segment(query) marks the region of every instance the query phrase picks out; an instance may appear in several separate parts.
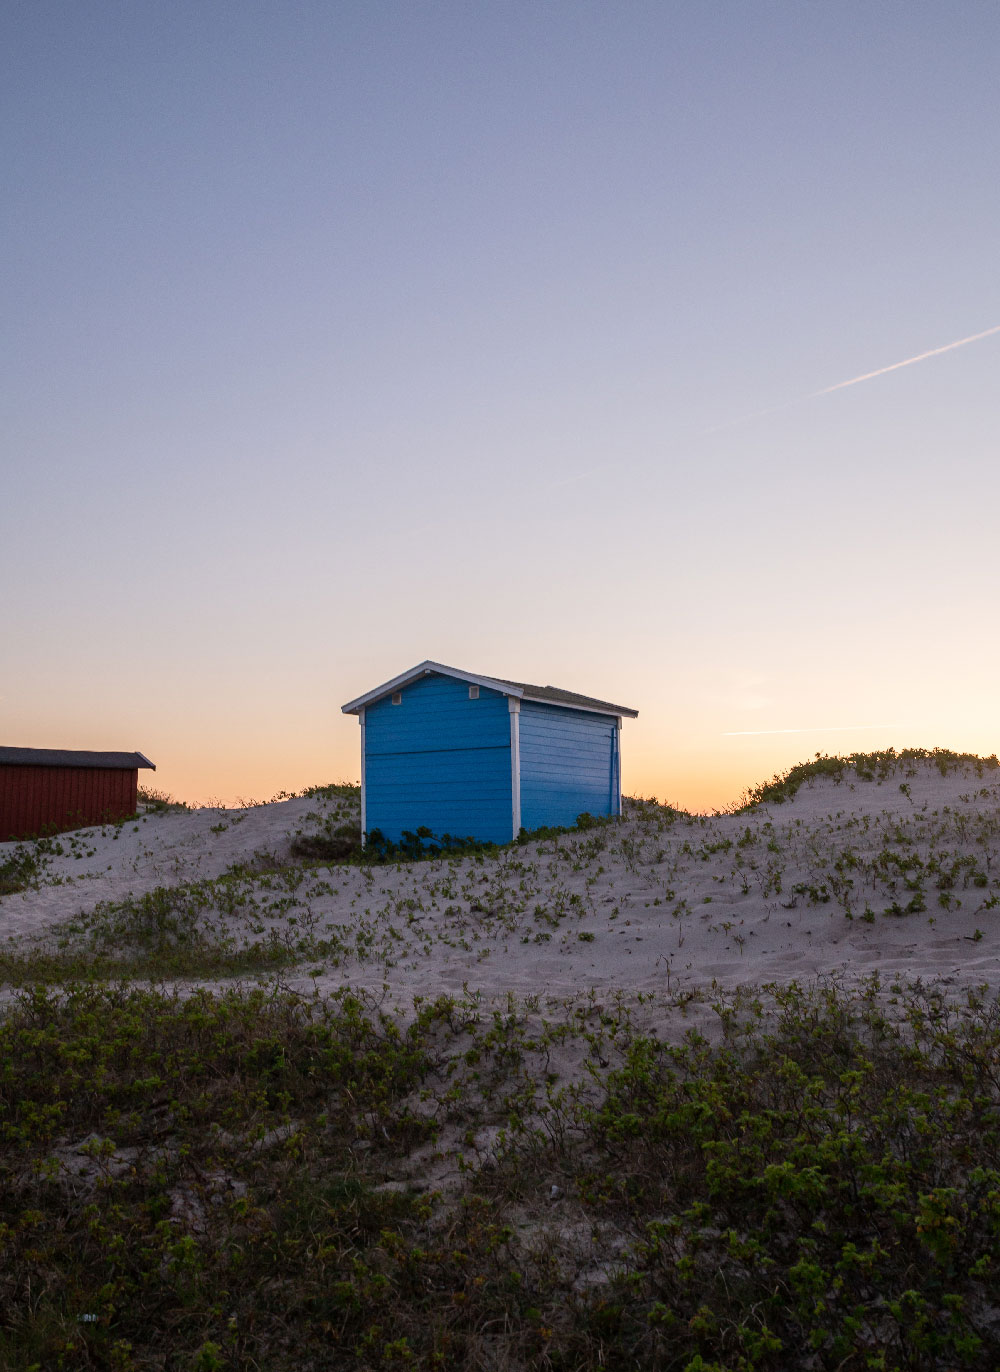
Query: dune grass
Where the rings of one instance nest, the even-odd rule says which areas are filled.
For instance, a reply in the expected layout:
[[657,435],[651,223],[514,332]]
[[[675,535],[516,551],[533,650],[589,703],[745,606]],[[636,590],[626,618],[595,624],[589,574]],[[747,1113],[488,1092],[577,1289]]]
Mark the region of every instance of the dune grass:
[[1000,766],[1000,762],[994,754],[987,757],[939,748],[932,749],[910,748],[898,750],[890,748],[882,751],[831,756],[817,754],[813,760],[797,765],[748,791],[736,808],[736,812],[762,804],[779,804],[792,799],[803,784],[822,778],[829,778],[839,783],[848,771],[853,772],[857,779],[864,782],[883,781],[901,770],[909,776],[916,775],[915,763],[931,761],[942,776],[962,767],[971,767],[979,778]]

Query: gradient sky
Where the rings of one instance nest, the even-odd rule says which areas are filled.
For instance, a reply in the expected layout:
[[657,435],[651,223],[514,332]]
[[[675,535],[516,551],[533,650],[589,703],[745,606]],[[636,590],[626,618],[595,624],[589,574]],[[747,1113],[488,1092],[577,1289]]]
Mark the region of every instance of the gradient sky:
[[997,514],[1000,485],[1000,334],[822,396],[816,392],[1000,324],[999,8],[991,3],[457,3],[90,3],[8,0],[0,12],[2,366],[0,388],[0,743],[17,746],[142,749],[159,764],[153,784],[190,800],[234,800],[359,775],[359,725],[339,705],[423,659],[616,699],[641,711],[624,729],[624,788],[704,809],[734,801],[745,787],[815,752],[916,745],[994,751],[1000,746]]

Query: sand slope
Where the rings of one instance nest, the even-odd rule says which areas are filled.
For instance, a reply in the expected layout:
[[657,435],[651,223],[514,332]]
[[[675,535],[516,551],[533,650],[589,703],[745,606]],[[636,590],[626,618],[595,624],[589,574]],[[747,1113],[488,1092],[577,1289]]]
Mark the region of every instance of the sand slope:
[[[505,850],[499,855],[373,867],[285,865],[294,834],[315,832],[343,818],[339,799],[296,799],[240,810],[151,815],[133,824],[62,837],[63,854],[49,859],[39,887],[0,899],[0,938],[32,941],[111,901],[212,880],[266,852],[277,871],[224,880],[226,899],[210,910],[235,937],[247,941],[272,934],[302,942],[303,968],[284,979],[329,989],[349,984],[402,1003],[444,992],[570,998],[588,994],[671,992],[714,984],[721,990],[770,982],[915,978],[958,989],[983,983],[1000,990],[1000,771],[962,766],[943,775],[931,761],[898,766],[882,781],[862,781],[854,771],[805,784],[790,801],[712,818],[679,814],[653,804],[631,802],[624,821]],[[15,845],[0,845],[1,862]]]

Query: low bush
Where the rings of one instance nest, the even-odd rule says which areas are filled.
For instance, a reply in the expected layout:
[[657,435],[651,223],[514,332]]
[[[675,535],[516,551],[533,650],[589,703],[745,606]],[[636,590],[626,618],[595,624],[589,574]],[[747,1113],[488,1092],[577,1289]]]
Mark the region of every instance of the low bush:
[[40,870],[39,856],[35,848],[19,844],[10,855],[0,863],[0,896],[11,894],[28,888],[34,882]]
[[[860,1001],[792,988],[718,1007],[724,1033],[716,1047],[693,1033],[668,1043],[636,1030],[620,1007],[602,1005],[548,1025],[446,999],[419,1007],[407,1026],[342,994],[326,1002],[272,989],[177,997],[125,987],[22,993],[0,1024],[0,1368],[183,1372],[193,1369],[519,1369],[777,1372],[803,1367],[823,1372],[991,1372],[1000,1362],[995,1294],[1000,1253],[1000,1007],[973,999],[960,1010],[917,990],[898,994],[891,1021],[876,990]],[[583,1076],[561,1082],[550,1068],[553,1046],[580,1053]],[[448,1157],[452,1181],[436,1191]]]
[[307,860],[325,862],[343,862],[363,858],[362,836],[360,823],[340,825],[331,831],[297,836],[291,843],[291,852],[293,856]]

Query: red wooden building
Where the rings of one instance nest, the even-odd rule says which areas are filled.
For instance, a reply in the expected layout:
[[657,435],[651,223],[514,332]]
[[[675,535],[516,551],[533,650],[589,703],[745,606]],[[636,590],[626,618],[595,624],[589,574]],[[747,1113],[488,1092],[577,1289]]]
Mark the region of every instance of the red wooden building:
[[105,823],[133,815],[137,808],[138,769],[155,769],[155,765],[140,752],[106,752],[0,747],[0,842]]

